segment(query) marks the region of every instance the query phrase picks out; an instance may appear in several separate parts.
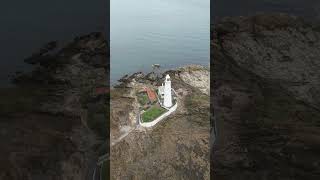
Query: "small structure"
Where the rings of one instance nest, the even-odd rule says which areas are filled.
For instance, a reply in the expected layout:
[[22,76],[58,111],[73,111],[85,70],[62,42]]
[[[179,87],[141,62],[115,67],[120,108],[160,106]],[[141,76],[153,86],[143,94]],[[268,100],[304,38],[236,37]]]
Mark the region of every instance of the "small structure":
[[139,103],[143,109],[147,109],[156,102],[157,102],[157,96],[155,92],[151,89],[147,87],[142,88],[140,91],[138,91],[137,95]]
[[149,88],[145,88],[145,92],[146,91],[150,102],[155,102],[157,99],[156,93],[152,90]]
[[177,102],[176,98],[177,96],[174,90],[172,89],[171,84],[171,80],[169,75],[166,75],[164,83],[162,83],[162,85],[158,87],[158,93],[156,94],[152,89],[145,87],[144,89],[144,93],[146,93],[145,98],[147,98],[151,102],[158,100],[158,103],[150,103],[146,106],[147,105],[142,105],[145,103],[140,103],[140,104],[142,108],[139,115],[138,119],[139,121],[139,125],[143,126],[144,127],[152,127],[163,119],[168,116],[176,110],[177,106]]

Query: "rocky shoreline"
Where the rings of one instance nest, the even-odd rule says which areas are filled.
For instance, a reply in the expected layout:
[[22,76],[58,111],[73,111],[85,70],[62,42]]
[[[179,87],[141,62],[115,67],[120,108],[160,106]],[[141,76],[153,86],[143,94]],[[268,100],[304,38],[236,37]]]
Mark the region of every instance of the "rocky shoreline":
[[34,65],[34,70],[26,73],[17,73],[13,80],[15,86],[8,89],[1,89],[3,96],[0,105],[1,123],[0,127],[1,137],[1,166],[0,179],[72,179],[83,180],[92,177],[92,172],[99,156],[106,153],[108,149],[108,111],[109,107],[108,100],[108,92],[99,90],[96,88],[108,88],[109,54],[107,41],[102,33],[93,33],[78,37],[64,47],[59,47],[57,42],[50,42],[24,62]]
[[[189,66],[166,72],[170,74],[181,101],[182,106],[174,116],[150,131],[135,127],[134,116],[134,105],[136,101],[131,92],[136,83],[159,85],[160,81],[154,73],[146,74],[138,73],[122,78],[120,84],[111,89],[111,98],[108,91],[109,59],[108,45],[102,33],[94,33],[76,38],[65,47],[59,47],[58,42],[51,42],[25,61],[35,67],[33,71],[28,73],[17,73],[14,79],[15,87],[0,89],[2,95],[0,103],[1,163],[0,178],[5,179],[73,179],[82,180],[92,176],[98,157],[109,150],[109,133],[114,140],[121,136],[130,127],[133,132],[111,147],[112,161],[111,165],[112,179],[130,178],[173,179],[209,179],[209,172],[214,179],[275,179],[303,179],[318,180],[320,169],[319,153],[320,141],[319,121],[320,117],[320,76],[319,72],[320,26],[307,23],[299,18],[282,14],[263,15],[227,18],[216,22],[212,28],[211,37],[211,57],[213,65],[210,69],[198,66]],[[212,128],[211,139],[216,138],[211,150],[211,169],[209,169],[209,126]],[[209,125],[210,107],[213,114]],[[109,98],[112,106],[109,118]],[[210,70],[214,71],[209,78]]]
[[[157,77],[153,72],[146,75],[142,73],[136,73],[132,75],[125,76],[120,84],[111,89],[111,142],[115,142],[111,148],[111,158],[110,165],[112,173],[111,179],[117,179],[130,178],[143,179],[147,178],[156,179],[209,179],[209,121],[209,80],[210,68],[196,65],[191,65],[171,70],[166,72]],[[135,88],[142,86],[159,86],[166,74],[170,75],[173,87],[176,91],[178,95],[179,106],[174,113],[158,124],[150,129],[137,126],[136,121],[137,114],[140,110],[136,109],[137,100],[135,97]],[[194,78],[196,74],[198,78]]]

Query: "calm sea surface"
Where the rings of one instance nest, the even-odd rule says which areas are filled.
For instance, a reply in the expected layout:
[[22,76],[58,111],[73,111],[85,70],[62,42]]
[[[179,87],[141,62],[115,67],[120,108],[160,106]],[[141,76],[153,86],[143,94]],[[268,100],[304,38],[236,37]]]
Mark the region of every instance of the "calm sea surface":
[[162,70],[176,67],[188,64],[196,64],[209,65],[209,54],[210,46],[209,42],[210,8],[210,0],[141,0],[137,1],[129,0],[111,0],[110,15],[110,36],[111,70],[110,75],[111,83],[114,83],[124,75],[139,71],[148,72],[152,70],[152,64],[160,64]]
[[[26,71],[33,68],[22,61],[33,53],[39,50],[40,47],[49,41],[58,40],[60,46],[70,41],[77,36],[97,31],[106,31],[109,25],[108,18],[109,5],[106,0],[56,0],[52,1],[34,0],[29,0],[27,1],[5,1],[1,2],[0,10],[1,14],[0,19],[1,24],[0,33],[0,87],[9,86],[10,82],[8,76],[13,74],[17,71]],[[110,32],[106,32],[107,36]]]
[[[150,65],[157,62],[165,68],[171,68],[189,63],[208,64],[209,28],[209,0],[111,0],[111,40],[112,60],[111,80],[119,79],[124,74],[139,71],[150,71]],[[41,0],[30,0],[17,3],[14,1],[4,1],[0,7],[1,14],[0,19],[1,24],[0,33],[0,87],[9,84],[8,75],[12,75],[16,71],[24,71],[31,67],[24,63],[23,59],[29,56],[40,48],[44,43],[54,40],[61,42],[68,41],[76,36],[95,31],[100,31],[109,26],[108,19],[108,0],[94,0],[90,1],[84,0],[57,0],[48,2]],[[211,17],[233,16],[254,14],[258,12],[283,12],[320,20],[320,0],[216,0],[211,2]]]

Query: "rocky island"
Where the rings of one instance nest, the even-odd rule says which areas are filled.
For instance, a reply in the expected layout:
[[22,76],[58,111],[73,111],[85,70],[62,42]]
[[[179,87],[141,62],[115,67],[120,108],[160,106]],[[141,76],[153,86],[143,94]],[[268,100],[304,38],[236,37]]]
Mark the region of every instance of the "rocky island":
[[[125,76],[121,81],[122,83],[111,89],[111,110],[110,114],[111,132],[110,136],[111,146],[111,158],[110,163],[111,173],[111,179],[209,179],[209,135],[209,130],[210,124],[209,113],[209,79],[210,71],[208,67],[194,65],[190,65],[163,73],[159,78],[153,72],[146,75],[142,73],[136,73],[130,76]],[[178,108],[170,115],[151,128],[146,128],[137,124],[137,117],[140,112],[138,106],[139,101],[134,92],[136,88],[142,84],[149,87],[155,86],[156,87],[160,86],[166,76],[170,76],[173,88],[177,94]]]

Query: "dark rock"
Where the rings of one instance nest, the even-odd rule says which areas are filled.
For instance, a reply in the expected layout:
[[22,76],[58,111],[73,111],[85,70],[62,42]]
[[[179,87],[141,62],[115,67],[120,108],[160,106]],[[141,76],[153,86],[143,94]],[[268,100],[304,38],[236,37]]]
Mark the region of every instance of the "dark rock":
[[[320,167],[312,165],[318,163],[320,158],[318,151],[320,145],[318,140],[320,136],[319,124],[320,114],[320,104],[316,94],[320,94],[320,64],[319,43],[320,32],[312,30],[313,26],[296,17],[282,14],[264,14],[251,17],[244,17],[226,18],[213,26],[212,33],[214,37],[211,41],[211,58],[213,63],[211,93],[214,120],[211,124],[215,132],[215,143],[212,148],[211,162],[212,166],[212,179],[271,179],[278,180],[290,178],[296,179],[320,179]],[[315,43],[308,43],[309,35]]]
[[58,42],[56,41],[50,41],[52,42],[48,42],[43,48],[42,47],[40,51],[43,53],[46,53],[57,48],[58,46]]
[[90,58],[91,59],[90,64],[94,66],[95,67],[106,67],[108,63],[106,62],[107,60],[106,56],[97,55]]
[[47,54],[50,52],[54,50],[58,47],[58,45],[57,41],[53,41],[44,45],[39,51],[35,53],[30,57],[26,58],[24,61],[27,63],[31,64],[35,64],[46,61],[49,61],[53,59],[51,55]]
[[133,74],[128,78],[133,79],[137,79],[135,80],[140,79],[141,79],[145,77],[144,73],[142,72],[138,72]]
[[117,81],[121,82],[126,82],[128,80],[129,76],[127,73],[126,75],[125,75]]
[[151,81],[157,81],[159,79],[156,73],[152,72],[150,74],[149,72],[146,76],[146,80],[147,79]]
[[[2,163],[0,177],[8,179],[91,179],[98,155],[102,152],[99,147],[104,145],[109,130],[106,126],[109,122],[106,113],[108,105],[106,96],[94,96],[93,92],[98,87],[108,87],[108,77],[107,68],[108,59],[107,43],[102,33],[94,33],[79,37],[57,52],[57,42],[50,42],[29,58],[24,61],[35,66],[31,72],[17,73],[14,78],[15,87],[9,90],[2,90],[7,94],[6,100],[1,100],[0,116],[1,123],[0,130],[4,139],[12,139],[8,141],[2,141],[0,153],[3,155],[0,159]],[[81,57],[86,57],[85,62]],[[82,52],[86,56],[81,56]]]

